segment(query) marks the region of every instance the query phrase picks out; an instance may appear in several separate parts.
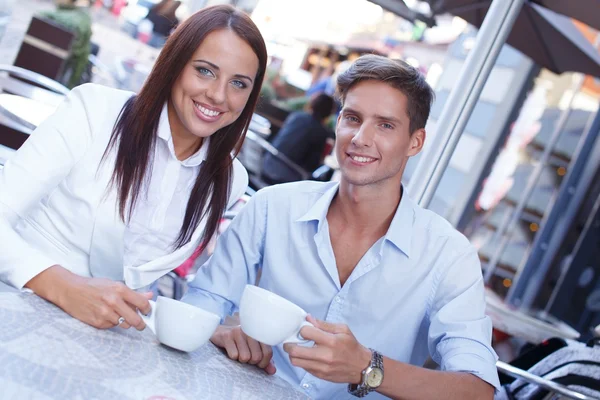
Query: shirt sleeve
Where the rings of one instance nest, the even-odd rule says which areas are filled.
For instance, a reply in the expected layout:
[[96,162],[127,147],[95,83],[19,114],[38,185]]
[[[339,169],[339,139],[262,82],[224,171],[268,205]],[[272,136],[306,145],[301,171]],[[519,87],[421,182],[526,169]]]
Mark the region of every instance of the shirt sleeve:
[[480,264],[475,247],[469,246],[467,250],[454,259],[448,268],[439,272],[430,310],[430,323],[428,339],[429,350],[433,360],[438,363],[443,371],[468,372],[487,382],[498,390],[500,386],[496,367],[497,355],[491,346],[492,326],[490,318],[485,314],[486,306],[483,281]]
[[233,220],[227,229],[219,238],[213,255],[204,265],[200,267],[194,279],[190,284],[187,292],[182,301],[215,313],[223,318],[228,315],[239,306],[239,301],[246,284],[255,284],[259,267],[261,265],[264,246],[267,200],[267,190],[263,190],[256,193]]
[[23,145],[8,161],[0,173],[0,280],[20,289],[33,277],[57,263],[27,242],[16,232],[15,227],[21,219],[26,217],[32,208],[39,204],[40,200],[58,186],[84,154],[91,142],[91,133],[83,98],[83,85],[70,93],[56,111],[37,128]]

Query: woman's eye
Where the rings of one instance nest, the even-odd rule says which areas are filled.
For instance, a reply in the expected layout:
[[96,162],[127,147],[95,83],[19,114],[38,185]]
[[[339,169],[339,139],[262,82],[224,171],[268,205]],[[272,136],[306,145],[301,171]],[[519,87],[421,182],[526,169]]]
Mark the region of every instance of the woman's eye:
[[213,75],[212,71],[206,68],[202,67],[196,67],[196,69],[201,75],[212,76],[214,76]]
[[240,80],[236,80],[232,81],[232,84],[238,88],[243,89],[245,89],[247,86],[248,85],[244,82]]

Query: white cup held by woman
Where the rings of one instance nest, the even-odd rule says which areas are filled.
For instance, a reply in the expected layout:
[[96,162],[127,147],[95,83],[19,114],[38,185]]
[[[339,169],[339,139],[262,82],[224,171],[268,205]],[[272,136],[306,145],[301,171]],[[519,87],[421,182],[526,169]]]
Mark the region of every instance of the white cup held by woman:
[[186,352],[191,352],[197,349],[208,341],[216,329],[220,322],[220,318],[215,314],[194,306],[169,298],[159,296],[156,301],[150,301],[152,310],[149,316],[141,315],[147,326],[156,336],[159,342],[172,348]]

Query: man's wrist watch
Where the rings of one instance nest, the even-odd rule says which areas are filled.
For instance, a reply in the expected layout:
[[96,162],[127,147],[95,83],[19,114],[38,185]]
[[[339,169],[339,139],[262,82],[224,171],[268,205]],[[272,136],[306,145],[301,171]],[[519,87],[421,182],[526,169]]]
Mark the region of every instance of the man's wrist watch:
[[360,384],[348,384],[348,392],[356,397],[363,397],[375,390],[382,384],[384,375],[383,360],[383,356],[375,350],[370,349],[372,354],[370,365],[366,369],[362,371],[362,380]]

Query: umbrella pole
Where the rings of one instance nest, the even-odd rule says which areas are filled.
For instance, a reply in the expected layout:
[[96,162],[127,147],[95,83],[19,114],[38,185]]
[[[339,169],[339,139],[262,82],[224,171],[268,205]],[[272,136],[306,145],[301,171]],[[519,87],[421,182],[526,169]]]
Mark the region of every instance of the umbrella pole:
[[440,116],[435,142],[424,149],[424,153],[410,181],[407,189],[411,197],[423,207],[428,207],[465,127],[487,79],[494,65],[499,53],[519,14],[525,0],[493,0],[477,36],[476,44],[469,53],[457,82],[452,90]]

